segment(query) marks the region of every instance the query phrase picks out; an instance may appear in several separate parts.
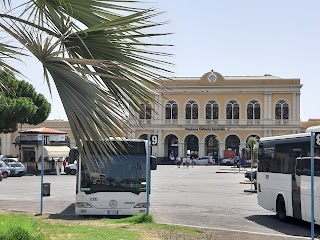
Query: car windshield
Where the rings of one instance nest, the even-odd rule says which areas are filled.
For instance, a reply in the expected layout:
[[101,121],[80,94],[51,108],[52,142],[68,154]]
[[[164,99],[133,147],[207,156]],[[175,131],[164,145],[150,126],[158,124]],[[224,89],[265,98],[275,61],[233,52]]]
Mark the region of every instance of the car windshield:
[[128,153],[122,153],[118,155],[110,154],[110,156],[100,155],[93,155],[96,164],[90,167],[91,171],[83,164],[81,164],[81,190],[87,193],[102,192],[132,192],[138,194],[146,191],[146,163],[145,142],[140,142],[128,150]]
[[8,166],[11,167],[22,167],[22,165],[17,163],[8,163]]

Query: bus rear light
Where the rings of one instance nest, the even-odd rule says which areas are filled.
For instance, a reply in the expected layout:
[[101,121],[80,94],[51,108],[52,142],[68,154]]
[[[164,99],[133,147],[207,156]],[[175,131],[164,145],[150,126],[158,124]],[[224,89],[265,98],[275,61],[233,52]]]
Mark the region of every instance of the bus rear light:
[[79,208],[92,208],[92,207],[89,203],[85,202],[76,202],[76,207]]
[[136,205],[135,206],[134,208],[146,208],[146,203],[139,203]]

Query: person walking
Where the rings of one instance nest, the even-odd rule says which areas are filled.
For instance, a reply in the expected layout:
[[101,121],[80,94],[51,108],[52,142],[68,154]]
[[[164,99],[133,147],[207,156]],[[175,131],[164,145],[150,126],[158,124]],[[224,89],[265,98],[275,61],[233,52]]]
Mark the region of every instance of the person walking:
[[192,157],[191,159],[191,163],[192,169],[194,167],[195,163],[194,157]]
[[190,161],[190,155],[187,155],[186,162],[186,168],[189,168],[190,163],[191,159]]
[[187,160],[186,156],[185,158],[184,156],[182,162],[183,168],[185,168]]
[[176,158],[176,163],[178,168],[180,168],[181,162],[181,157],[180,159],[179,154]]

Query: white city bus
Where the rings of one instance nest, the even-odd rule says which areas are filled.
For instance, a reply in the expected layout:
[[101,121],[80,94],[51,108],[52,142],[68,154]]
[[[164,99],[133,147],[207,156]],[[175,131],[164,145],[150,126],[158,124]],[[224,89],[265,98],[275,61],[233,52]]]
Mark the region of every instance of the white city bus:
[[[268,210],[276,212],[277,218],[284,222],[288,216],[310,222],[311,216],[311,161],[310,132],[270,137],[260,138],[259,156],[257,178],[257,184],[258,204]],[[320,224],[320,153],[315,149],[314,166],[314,209],[315,223]]]
[[[147,201],[146,188],[146,170],[147,164],[146,160],[147,154],[147,140],[137,139],[123,140],[122,138],[121,142],[113,142],[117,150],[117,154],[111,151],[107,156],[96,151],[90,151],[95,162],[89,169],[86,162],[83,157],[79,156],[77,148],[71,149],[69,156],[69,161],[77,160],[78,169],[80,169],[77,174],[75,213],[78,215],[134,215],[146,212]],[[151,156],[150,161],[151,171],[157,168],[156,158]],[[94,153],[98,153],[99,157]]]

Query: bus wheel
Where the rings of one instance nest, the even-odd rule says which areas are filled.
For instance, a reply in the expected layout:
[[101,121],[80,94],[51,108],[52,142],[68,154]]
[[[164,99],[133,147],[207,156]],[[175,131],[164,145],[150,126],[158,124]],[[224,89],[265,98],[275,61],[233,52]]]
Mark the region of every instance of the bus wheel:
[[285,202],[282,196],[279,196],[277,200],[276,211],[276,215],[279,220],[283,222],[285,222],[287,218],[286,213],[286,209]]

